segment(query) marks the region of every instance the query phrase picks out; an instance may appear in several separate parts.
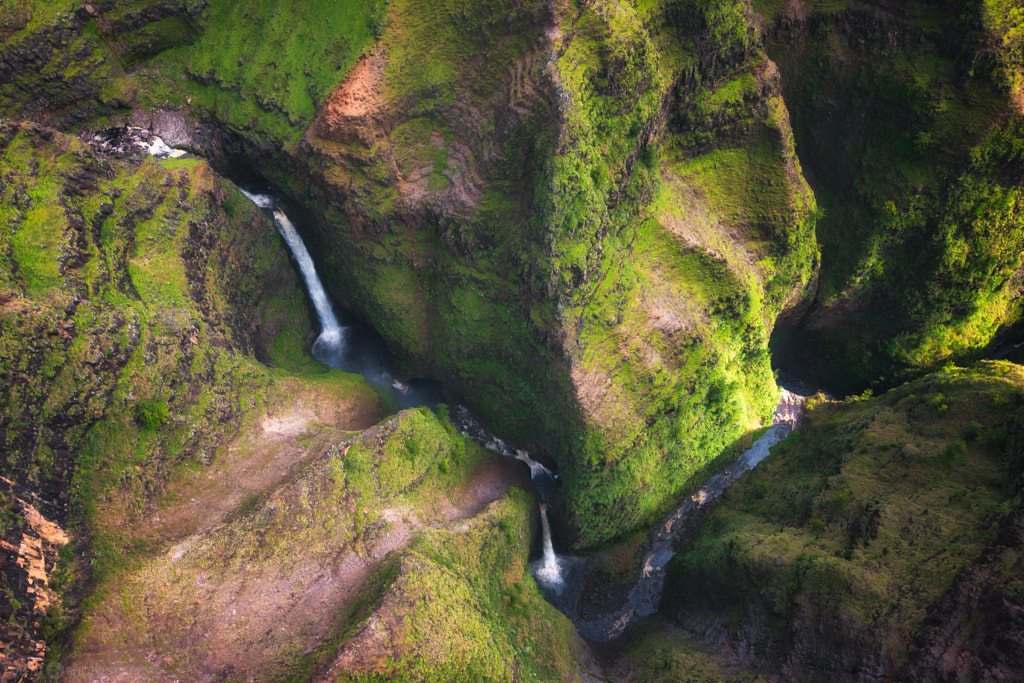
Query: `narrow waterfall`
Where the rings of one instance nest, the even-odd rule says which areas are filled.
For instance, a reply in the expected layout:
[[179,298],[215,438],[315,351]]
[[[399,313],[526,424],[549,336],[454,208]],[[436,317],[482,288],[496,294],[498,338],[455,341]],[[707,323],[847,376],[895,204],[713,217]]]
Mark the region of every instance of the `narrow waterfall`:
[[535,568],[535,576],[542,586],[559,593],[563,582],[559,560],[554,552],[547,512],[547,506],[544,502],[540,506],[543,535],[543,556],[541,562]]
[[260,208],[272,211],[274,222],[298,264],[303,278],[321,324],[321,332],[311,348],[313,357],[330,367],[361,375],[368,381],[391,393],[400,409],[426,405],[434,406],[441,401],[441,386],[436,381],[420,379],[399,379],[395,374],[392,360],[379,336],[364,324],[354,320],[339,322],[329,298],[316,272],[313,261],[298,232],[288,217],[278,206],[277,200],[269,195],[241,191]]
[[274,221],[289,247],[299,266],[322,327],[321,334],[314,344],[314,350],[319,346],[338,347],[342,340],[342,329],[336,318],[331,304],[316,272],[313,261],[301,238],[287,216],[275,206],[273,198],[266,195],[251,194],[243,190],[243,193],[261,208],[272,209]]

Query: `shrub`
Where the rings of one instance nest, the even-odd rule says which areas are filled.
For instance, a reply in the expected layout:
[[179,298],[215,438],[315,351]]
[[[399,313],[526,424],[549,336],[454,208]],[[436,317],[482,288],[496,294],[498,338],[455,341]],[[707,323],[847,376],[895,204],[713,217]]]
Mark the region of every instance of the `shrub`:
[[154,430],[166,423],[169,417],[169,413],[168,408],[165,402],[155,399],[142,399],[135,404],[135,422],[145,429],[150,430]]

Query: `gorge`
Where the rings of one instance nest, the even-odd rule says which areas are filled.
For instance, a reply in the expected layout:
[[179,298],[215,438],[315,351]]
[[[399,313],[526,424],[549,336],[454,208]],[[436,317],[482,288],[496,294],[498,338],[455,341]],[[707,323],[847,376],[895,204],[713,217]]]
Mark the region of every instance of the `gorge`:
[[784,0],[447,0],[335,1],[20,0],[0,6],[0,675],[6,680],[313,680],[336,681],[1017,680],[1024,676],[1022,565],[1024,202],[1024,8],[1018,0]]

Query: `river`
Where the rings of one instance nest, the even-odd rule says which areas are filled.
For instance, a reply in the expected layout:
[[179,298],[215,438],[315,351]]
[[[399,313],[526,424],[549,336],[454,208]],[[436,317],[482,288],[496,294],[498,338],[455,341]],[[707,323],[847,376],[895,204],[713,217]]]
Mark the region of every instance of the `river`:
[[[620,637],[631,623],[657,612],[663,591],[667,564],[675,554],[675,547],[682,533],[701,521],[705,507],[769,455],[770,447],[787,436],[797,426],[804,401],[811,391],[792,380],[787,388],[780,389],[780,400],[769,429],[732,463],[713,475],[699,490],[688,496],[651,531],[633,581],[611,595],[589,580],[595,575],[593,563],[588,558],[556,555],[546,507],[559,486],[558,475],[529,456],[526,451],[512,447],[483,428],[467,408],[456,405],[449,417],[462,433],[498,456],[515,458],[528,467],[539,500],[542,535],[542,556],[531,564],[534,577],[550,601],[573,621],[582,636],[602,643]],[[327,295],[301,237],[275,196],[244,192],[259,207],[269,211],[295,259],[320,322],[320,332],[311,349],[313,356],[330,367],[357,373],[393,395],[400,408],[439,404],[442,394],[440,383],[434,381],[399,378],[393,370],[394,363],[381,338],[365,325],[343,312],[339,315]]]

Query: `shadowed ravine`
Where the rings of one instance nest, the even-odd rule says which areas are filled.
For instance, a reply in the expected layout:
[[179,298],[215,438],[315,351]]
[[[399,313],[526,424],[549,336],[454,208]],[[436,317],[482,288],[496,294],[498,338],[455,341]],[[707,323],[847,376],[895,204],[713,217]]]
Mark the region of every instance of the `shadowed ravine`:
[[709,504],[768,456],[771,447],[789,435],[797,426],[806,397],[783,388],[771,427],[731,464],[714,474],[697,492],[683,500],[649,535],[638,573],[628,588],[611,595],[600,583],[590,580],[596,578],[595,569],[588,558],[556,556],[553,551],[545,510],[542,505],[545,557],[534,564],[534,574],[553,604],[573,621],[581,635],[594,641],[605,642],[621,637],[629,625],[658,611],[665,582],[665,568],[676,552],[676,545],[684,531],[691,531],[701,520]]
[[[582,636],[603,643],[620,637],[631,623],[657,612],[664,587],[666,565],[676,552],[675,545],[682,533],[698,522],[705,507],[767,456],[771,447],[795,429],[806,396],[783,388],[771,427],[732,464],[716,473],[694,494],[688,497],[651,532],[637,575],[624,596],[611,596],[588,581],[593,575],[593,567],[587,558],[556,555],[546,506],[559,485],[558,476],[542,464],[532,459],[526,451],[512,447],[483,428],[464,405],[455,407],[450,418],[463,434],[497,455],[518,460],[528,466],[540,503],[542,534],[542,557],[531,564],[534,576],[551,603],[571,619]],[[314,262],[293,224],[271,195],[244,193],[261,208],[272,211],[274,221],[297,262],[322,327],[312,349],[313,356],[328,366],[363,375],[371,382],[392,392],[401,408],[437,404],[442,392],[438,382],[395,379],[382,344],[360,323],[341,325],[315,270]]]

